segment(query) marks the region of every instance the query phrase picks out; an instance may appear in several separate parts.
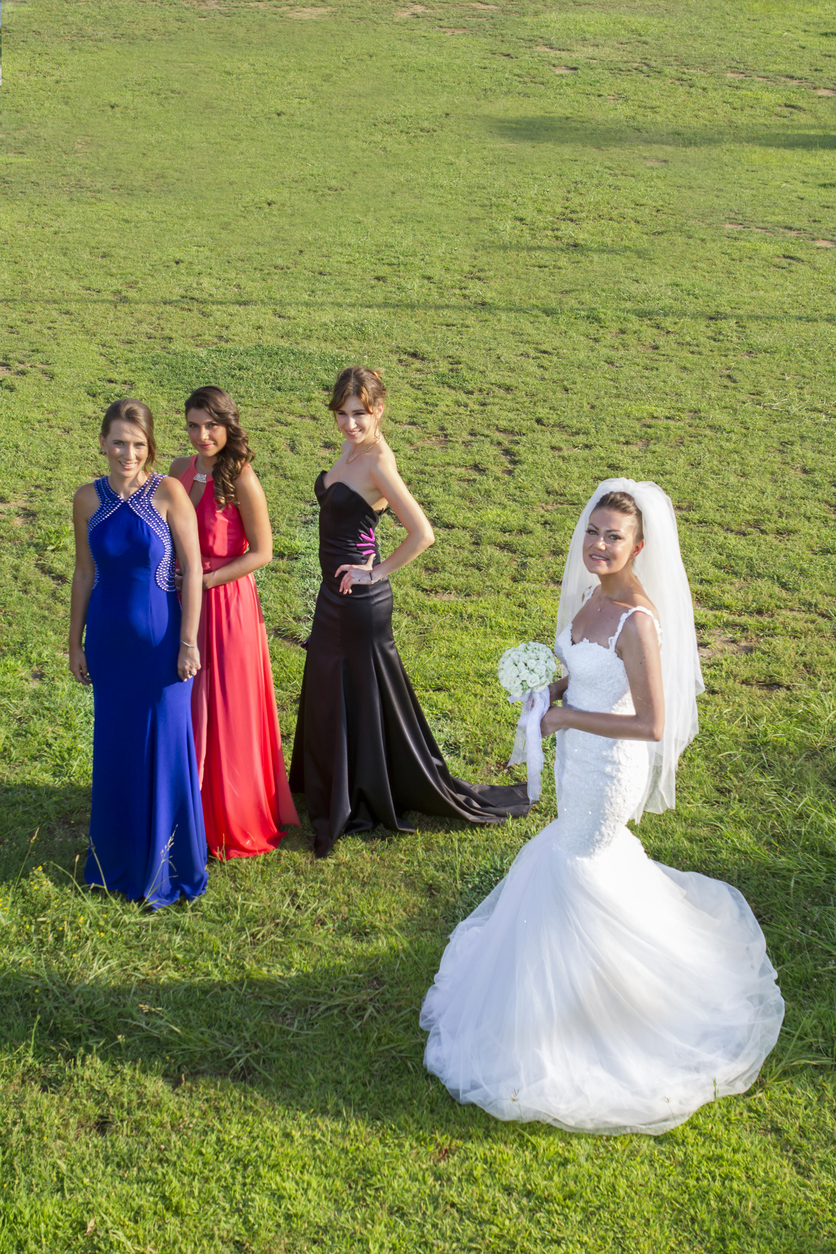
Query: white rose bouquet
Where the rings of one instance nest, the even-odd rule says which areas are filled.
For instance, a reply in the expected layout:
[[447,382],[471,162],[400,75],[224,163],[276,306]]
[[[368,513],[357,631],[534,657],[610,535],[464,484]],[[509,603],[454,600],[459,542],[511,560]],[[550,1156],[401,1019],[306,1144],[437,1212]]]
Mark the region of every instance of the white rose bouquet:
[[501,657],[498,668],[499,680],[508,692],[510,701],[520,700],[527,693],[531,691],[537,692],[548,686],[554,676],[556,669],[556,660],[552,651],[547,645],[536,642],[527,642],[506,651]]
[[544,761],[539,723],[549,706],[549,685],[556,672],[556,660],[551,648],[538,642],[527,642],[506,651],[500,659],[498,671],[500,681],[509,693],[509,702],[522,701],[522,710],[516,732],[514,747],[508,765],[515,765],[526,759],[528,795],[531,802],[538,800],[541,792],[541,775]]

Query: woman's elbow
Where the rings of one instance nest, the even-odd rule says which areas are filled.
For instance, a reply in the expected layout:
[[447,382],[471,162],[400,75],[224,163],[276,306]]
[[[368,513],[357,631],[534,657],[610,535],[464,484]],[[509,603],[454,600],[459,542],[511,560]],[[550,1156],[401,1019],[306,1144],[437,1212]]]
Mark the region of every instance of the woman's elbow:
[[650,731],[650,740],[657,743],[661,741],[664,735],[665,723],[664,714],[653,720]]
[[428,523],[425,528],[422,529],[421,538],[421,549],[424,550],[428,548],[434,544],[435,538],[434,532],[431,526]]
[[254,549],[251,547],[249,551],[255,563],[252,570],[260,569],[271,563],[273,556],[273,549],[272,542],[266,546],[259,546]]

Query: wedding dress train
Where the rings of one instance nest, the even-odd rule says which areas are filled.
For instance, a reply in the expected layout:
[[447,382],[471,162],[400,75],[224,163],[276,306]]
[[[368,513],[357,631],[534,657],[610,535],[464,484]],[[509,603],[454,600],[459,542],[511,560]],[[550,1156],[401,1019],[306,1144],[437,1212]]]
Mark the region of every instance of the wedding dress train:
[[[696,873],[679,872],[648,859],[639,840],[625,827],[646,788],[649,749],[645,742],[613,739],[567,729],[557,736],[558,817],[523,848],[505,878],[453,933],[421,1012],[421,1026],[429,1032],[424,1062],[459,1102],[477,1104],[499,1119],[540,1120],[565,1129],[597,1133],[663,1133],[683,1121],[704,1102],[748,1089],[778,1037],[784,1008],[759,925],[742,895],[732,886]],[[625,668],[615,649],[622,624],[637,607],[625,614],[608,648],[585,640],[573,643],[571,623],[560,634],[556,649],[570,674],[567,702],[576,709],[634,713]]]

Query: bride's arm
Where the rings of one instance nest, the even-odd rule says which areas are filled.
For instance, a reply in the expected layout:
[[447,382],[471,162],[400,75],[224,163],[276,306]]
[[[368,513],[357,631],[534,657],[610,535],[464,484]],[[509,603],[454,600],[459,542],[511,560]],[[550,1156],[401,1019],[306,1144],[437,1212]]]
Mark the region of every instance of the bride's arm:
[[619,639],[619,653],[625,666],[635,713],[630,715],[577,710],[568,706],[552,706],[542,719],[541,730],[543,735],[570,728],[614,739],[629,739],[649,741],[661,741],[665,721],[660,652],[654,621],[647,614],[633,614],[627,621]]
[[562,698],[568,687],[570,677],[566,675],[558,681],[553,682],[549,684],[549,696],[550,704],[555,702]]

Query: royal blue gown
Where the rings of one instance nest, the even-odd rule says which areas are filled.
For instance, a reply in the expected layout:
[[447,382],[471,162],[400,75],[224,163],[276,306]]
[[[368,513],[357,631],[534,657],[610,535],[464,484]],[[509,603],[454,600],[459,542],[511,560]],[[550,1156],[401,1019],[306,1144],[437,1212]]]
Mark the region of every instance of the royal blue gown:
[[88,523],[88,539],[97,572],[87,611],[85,650],[94,693],[93,779],[89,853],[85,869],[85,881],[157,907],[204,893],[207,883],[207,851],[191,720],[191,680],[182,682],[177,671],[182,615],[174,581],[174,553],[170,530],[154,504],[154,496],[163,476],[153,475],[126,501],[112,490],[106,477],[94,481],[100,504]]

